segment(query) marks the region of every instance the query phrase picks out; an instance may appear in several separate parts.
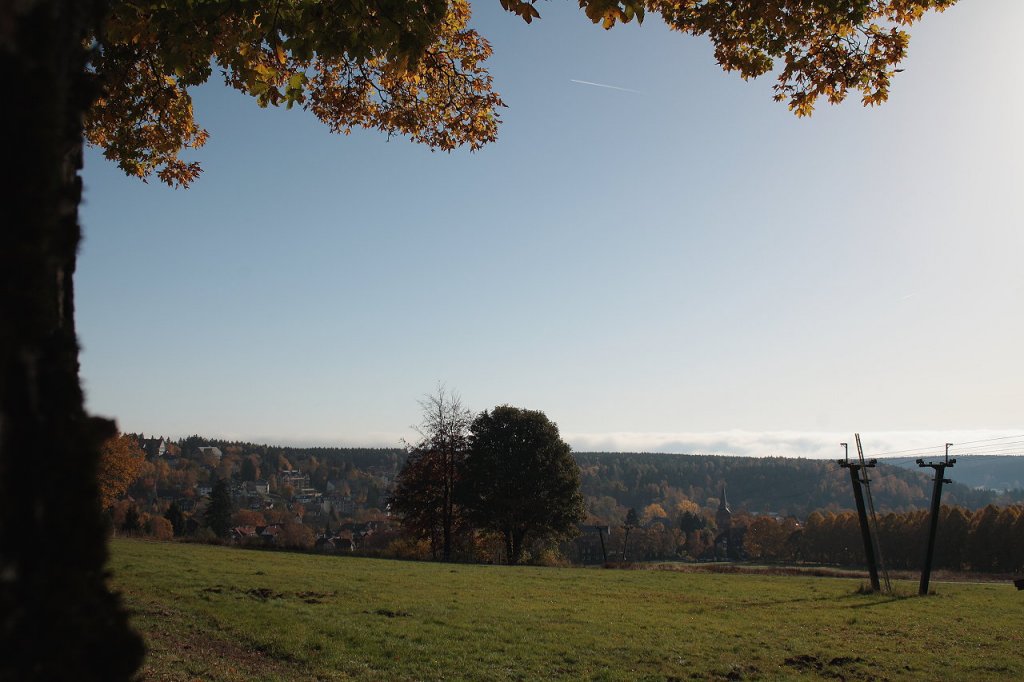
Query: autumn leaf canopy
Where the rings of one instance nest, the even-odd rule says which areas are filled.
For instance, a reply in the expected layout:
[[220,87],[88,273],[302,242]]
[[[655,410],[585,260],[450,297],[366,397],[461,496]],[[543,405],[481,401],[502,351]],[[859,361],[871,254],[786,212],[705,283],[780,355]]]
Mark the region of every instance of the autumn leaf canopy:
[[[496,139],[502,102],[483,63],[492,54],[489,43],[469,26],[470,8],[468,0],[113,0],[102,27],[92,39],[89,70],[97,77],[101,91],[86,119],[86,138],[129,174],[145,179],[153,175],[171,186],[188,186],[202,172],[199,163],[182,159],[182,151],[202,147],[209,135],[196,121],[189,89],[206,82],[216,71],[227,85],[255,98],[260,106],[298,105],[314,114],[334,132],[348,134],[355,126],[404,136],[439,150],[467,147],[473,151]],[[904,30],[930,10],[945,10],[957,0],[578,0],[588,19],[606,28],[657,14],[674,30],[711,39],[719,65],[748,79],[777,71],[776,98],[800,116],[809,115],[820,98],[835,104],[857,91],[866,105],[886,101],[891,80],[906,52],[910,35]],[[498,0],[505,9],[529,22],[541,16],[536,0]]]

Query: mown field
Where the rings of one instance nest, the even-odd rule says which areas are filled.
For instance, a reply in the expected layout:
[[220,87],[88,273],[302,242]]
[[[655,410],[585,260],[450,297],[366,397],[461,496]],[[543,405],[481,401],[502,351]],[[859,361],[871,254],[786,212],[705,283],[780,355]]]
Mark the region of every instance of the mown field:
[[860,594],[861,580],[835,578],[581,569],[453,565],[263,552],[199,545],[113,540],[111,566],[113,587],[121,591],[149,648],[143,673],[146,680],[549,680],[997,680],[1024,679],[1024,595],[1007,582],[986,585],[933,583],[934,596],[915,598],[916,583],[895,583],[900,597]]

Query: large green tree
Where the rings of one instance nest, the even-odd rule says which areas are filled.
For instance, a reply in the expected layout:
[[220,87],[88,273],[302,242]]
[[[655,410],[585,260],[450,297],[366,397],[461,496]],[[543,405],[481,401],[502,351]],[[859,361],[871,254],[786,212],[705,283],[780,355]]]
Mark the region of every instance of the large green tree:
[[184,534],[186,520],[183,511],[176,501],[172,501],[167,510],[165,511],[164,516],[170,523],[172,527],[173,536],[178,537]]
[[[0,635],[12,654],[0,658],[0,679],[126,679],[141,661],[141,646],[104,581],[105,546],[95,477],[101,442],[116,433],[114,423],[85,414],[78,373],[78,344],[74,322],[73,280],[80,234],[76,211],[81,197],[81,147],[84,134],[127,172],[143,177],[154,174],[171,185],[188,185],[200,171],[196,162],[181,159],[181,150],[201,146],[208,134],[195,122],[188,90],[220,70],[227,84],[253,96],[260,105],[304,105],[337,133],[363,126],[405,136],[440,149],[487,144],[495,138],[500,101],[482,64],[491,47],[467,26],[469,5],[463,0],[28,0],[0,3],[0,78],[11,87],[11,103],[1,108],[12,173],[0,186],[3,226],[0,233],[0,523]],[[684,0],[579,0],[586,17],[607,27],[655,11],[674,29],[711,38],[722,67],[750,78],[780,65],[777,95],[799,114],[808,114],[817,98],[838,102],[853,90],[869,105],[882,101],[908,43],[905,28],[929,9],[945,9],[956,0],[736,0],[730,3]],[[529,21],[540,15],[530,0],[499,0],[506,9]],[[37,461],[48,462],[48,486],[27,486]],[[51,656],[53,642],[60,642],[61,656]],[[62,543],[39,543],[47,537],[62,537]]]
[[442,480],[443,472],[442,463],[433,451],[413,449],[396,478],[394,489],[388,499],[389,510],[395,513],[401,521],[403,531],[412,538],[429,541],[432,558],[436,560],[441,556],[443,542],[442,538],[443,516],[443,494],[438,482]]
[[571,535],[585,516],[578,466],[567,443],[561,439],[557,426],[541,412],[508,406],[500,406],[477,416],[471,427],[470,449],[462,468],[459,496],[467,515],[478,528],[499,534],[503,537],[508,563],[519,564],[529,541],[554,539]]
[[231,528],[231,518],[234,510],[228,486],[224,479],[220,479],[214,485],[210,495],[210,501],[204,513],[204,520],[207,526],[220,538],[226,538]]

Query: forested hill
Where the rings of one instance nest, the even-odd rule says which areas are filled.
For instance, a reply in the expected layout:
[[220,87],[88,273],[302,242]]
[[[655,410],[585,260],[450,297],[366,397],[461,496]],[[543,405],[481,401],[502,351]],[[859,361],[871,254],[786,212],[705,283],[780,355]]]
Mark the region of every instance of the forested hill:
[[[692,504],[710,514],[717,506],[722,485],[726,485],[729,504],[733,512],[772,513],[805,518],[811,511],[852,509],[854,505],[849,473],[834,461],[772,457],[764,458],[648,453],[575,452],[581,468],[582,487],[593,522],[621,523],[629,507],[641,512],[650,505],[657,505],[672,518]],[[225,461],[255,455],[265,478],[282,469],[296,468],[308,473],[314,487],[326,489],[328,482],[347,481],[357,488],[362,480],[380,482],[380,477],[395,474],[404,464],[406,452],[399,448],[285,447],[223,441],[195,436],[178,441],[185,454],[202,445],[219,445],[225,452]],[[976,509],[992,504],[1008,504],[1024,501],[1019,482],[1024,476],[1014,465],[1024,468],[1024,458],[968,456],[959,458],[955,467],[946,473],[954,482],[944,487],[942,503]],[[885,461],[870,471],[874,503],[879,512],[924,509],[930,504],[932,469],[909,468]],[[369,491],[367,504],[383,504],[386,483],[377,492]],[[973,488],[980,485],[1012,490],[1005,492]],[[1017,470],[1015,477],[1004,477]]]
[[[973,488],[983,488],[1003,491],[1007,490],[1024,489],[1024,456],[1016,455],[966,455],[956,457],[956,464],[946,472],[948,478]],[[884,463],[908,469],[919,469],[914,457],[901,457],[899,458],[884,458]]]
[[338,475],[338,471],[382,471],[395,472],[400,469],[406,458],[406,452],[403,448],[301,447],[258,444],[241,441],[232,441],[194,435],[177,441],[183,454],[189,454],[204,446],[217,446],[227,454],[238,457],[254,455],[260,460],[262,472],[265,478],[280,469],[297,468],[313,475],[312,469],[321,468],[333,475]]
[[[721,488],[725,483],[730,507],[735,512],[791,514],[802,518],[815,509],[852,509],[854,504],[849,471],[840,467],[835,460],[817,460],[772,457],[764,458],[646,453],[575,453],[582,470],[583,490],[596,516],[608,516],[615,505],[640,509],[654,501],[668,513],[687,499],[705,509],[717,506]],[[924,471],[881,463],[869,471],[875,508],[880,512],[928,508],[931,494],[931,469]],[[1003,494],[988,490],[977,490],[958,482],[955,469],[946,473],[955,482],[944,487],[942,503],[977,509],[991,503],[1002,504],[1024,500],[1024,491],[1018,490]]]

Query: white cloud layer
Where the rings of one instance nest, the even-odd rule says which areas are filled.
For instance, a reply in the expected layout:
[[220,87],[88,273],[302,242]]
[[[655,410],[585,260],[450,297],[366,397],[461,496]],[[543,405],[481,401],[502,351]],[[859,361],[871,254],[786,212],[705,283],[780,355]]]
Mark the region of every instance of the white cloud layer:
[[[761,457],[771,456],[838,459],[843,456],[842,442],[848,442],[851,456],[856,456],[854,433],[783,431],[760,432],[733,430],[712,432],[650,433],[622,432],[596,433],[562,433],[576,452],[601,451],[658,452],[688,454],[706,454]],[[951,442],[950,454],[1024,454],[1024,429],[1008,430],[903,431],[861,433],[865,457],[890,456],[932,457],[944,454],[944,443]]]
[[[644,452],[761,457],[773,456],[824,459],[840,459],[843,455],[842,442],[849,443],[849,456],[856,457],[854,433],[818,431],[763,431],[730,430],[709,432],[616,432],[596,433],[562,432],[562,436],[576,452]],[[988,430],[910,431],[864,432],[861,436],[865,457],[901,456],[927,459],[944,455],[944,443],[954,443],[949,452],[952,457],[967,454],[1024,455],[1024,427],[1016,429]],[[372,432],[357,438],[340,438],[332,434],[304,434],[299,437],[263,436],[247,437],[240,434],[220,433],[213,437],[297,447],[402,447],[402,438],[415,440],[415,434],[408,432]]]

